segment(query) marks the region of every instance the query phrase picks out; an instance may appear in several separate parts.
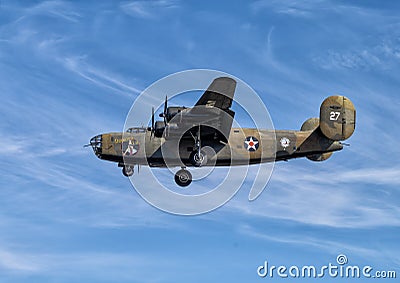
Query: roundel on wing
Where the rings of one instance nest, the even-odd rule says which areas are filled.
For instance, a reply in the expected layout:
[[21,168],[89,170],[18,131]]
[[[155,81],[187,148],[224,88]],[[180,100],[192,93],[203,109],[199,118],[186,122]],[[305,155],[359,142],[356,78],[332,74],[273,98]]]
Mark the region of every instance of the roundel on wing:
[[244,146],[246,150],[253,152],[257,150],[259,146],[259,142],[258,139],[252,136],[249,136],[248,138],[247,136],[244,142]]

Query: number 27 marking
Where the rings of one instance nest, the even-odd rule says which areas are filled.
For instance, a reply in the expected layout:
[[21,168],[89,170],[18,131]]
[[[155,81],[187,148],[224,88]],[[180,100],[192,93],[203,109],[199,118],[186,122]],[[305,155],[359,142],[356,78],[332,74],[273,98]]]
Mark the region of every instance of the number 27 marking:
[[340,115],[340,112],[332,111],[330,113],[330,120],[333,121],[337,121]]

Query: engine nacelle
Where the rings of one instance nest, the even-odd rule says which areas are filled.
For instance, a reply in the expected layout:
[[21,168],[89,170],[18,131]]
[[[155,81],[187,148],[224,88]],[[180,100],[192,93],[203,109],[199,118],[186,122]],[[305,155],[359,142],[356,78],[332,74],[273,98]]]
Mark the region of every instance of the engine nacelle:
[[320,128],[323,135],[332,140],[336,141],[340,141],[348,139],[353,133],[355,129],[356,112],[353,103],[347,98],[343,96],[330,96],[323,101],[320,108]]
[[324,161],[331,157],[333,153],[334,152],[326,152],[328,153],[316,154],[308,155],[306,156],[309,160],[319,162]]

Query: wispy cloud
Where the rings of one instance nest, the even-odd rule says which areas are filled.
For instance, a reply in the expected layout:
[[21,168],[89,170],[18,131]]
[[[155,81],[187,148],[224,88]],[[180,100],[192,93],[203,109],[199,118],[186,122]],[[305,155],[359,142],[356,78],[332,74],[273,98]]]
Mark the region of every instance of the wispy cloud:
[[381,167],[383,168],[366,167],[368,168],[352,169],[347,169],[340,171],[320,172],[317,174],[304,172],[304,170],[300,169],[301,172],[296,172],[296,174],[291,176],[290,180],[287,179],[286,174],[278,174],[277,179],[282,182],[304,182],[305,184],[316,183],[324,185],[353,183],[378,184],[390,185],[395,186],[400,184],[400,168],[389,168]]
[[[85,52],[75,50],[74,46],[70,46],[71,41],[76,40],[74,33],[68,32],[74,29],[72,22],[76,22],[80,18],[80,14],[75,12],[76,6],[64,1],[45,1],[29,8],[24,8],[21,12],[21,16],[3,26],[0,32],[0,38],[7,48],[13,49],[18,48],[32,52],[33,58],[37,60],[37,63],[42,62],[49,65],[58,62],[61,66],[87,80],[99,87],[104,89],[111,90],[115,93],[127,97],[132,98],[132,96],[141,92],[141,90],[128,84],[117,74],[113,72],[108,68],[104,68],[96,67],[89,63]],[[54,30],[44,30],[43,26],[42,17],[49,14],[69,21],[64,28],[67,32],[62,31],[56,21],[52,20],[55,26]],[[43,68],[42,72],[47,68]]]
[[382,39],[378,45],[370,46],[365,46],[356,48],[352,48],[349,50],[336,50],[328,49],[324,55],[313,58],[315,64],[324,69],[337,69],[370,70],[374,68],[389,69],[391,68],[400,62],[400,50],[397,43],[393,43],[392,40]]
[[26,9],[27,13],[39,15],[44,14],[50,15],[71,22],[76,23],[80,20],[81,16],[78,12],[75,11],[70,3],[64,1],[58,0],[52,0],[46,1],[41,2],[34,6]]
[[130,278],[134,277],[139,278],[145,278],[145,276],[150,276],[155,262],[162,263],[165,267],[176,268],[180,260],[174,259],[173,261],[143,254],[125,254],[108,252],[98,253],[93,252],[65,253],[60,254],[56,253],[43,253],[39,252],[23,253],[0,250],[0,268],[7,272],[18,272],[24,274],[41,274],[45,273],[47,277],[60,276],[74,277],[71,271],[74,273],[78,272],[82,275],[91,275],[91,278],[101,277],[102,278],[108,277],[113,278],[114,275],[107,274],[104,268],[112,268],[118,270],[131,271],[123,277]]
[[25,254],[18,254],[11,252],[3,250],[0,250],[0,269],[4,269],[13,271],[24,272],[34,272],[39,271],[40,267],[36,262],[35,264],[36,260],[35,258],[36,257]]
[[24,144],[22,141],[18,140],[14,141],[11,143],[7,141],[4,139],[0,139],[0,154],[7,154],[11,155],[20,154],[22,153],[24,148]]
[[85,62],[85,56],[77,56],[73,57],[60,58],[60,60],[66,68],[100,87],[106,88],[130,98],[134,95],[142,92],[139,89],[129,85],[121,80],[116,78],[115,75],[109,75],[106,71],[102,71],[97,68],[91,66]]
[[[0,110],[4,118],[0,128],[1,202],[0,269],[11,275],[9,281],[16,282],[16,274],[40,276],[60,281],[128,281],[152,278],[156,281],[176,281],[176,274],[163,278],[154,278],[154,262],[168,267],[161,271],[175,273],[180,266],[194,270],[197,263],[188,253],[189,260],[183,263],[176,259],[161,260],[166,253],[181,254],[195,243],[198,260],[209,259],[208,244],[221,245],[241,239],[256,251],[258,239],[267,241],[276,256],[284,246],[296,247],[296,252],[313,251],[318,255],[344,250],[368,256],[377,256],[370,244],[377,242],[376,236],[385,233],[379,250],[397,258],[389,250],[396,250],[395,235],[385,231],[397,231],[400,224],[398,203],[400,167],[396,164],[397,114],[396,84],[376,83],[358,74],[371,72],[371,76],[395,76],[399,61],[398,34],[394,25],[397,16],[390,11],[383,12],[325,1],[257,1],[249,12],[249,3],[224,9],[212,5],[204,9],[174,1],[133,1],[96,6],[92,10],[80,2],[44,1],[30,6],[10,8],[10,22],[1,27]],[[319,104],[325,95],[338,91],[348,95],[356,105],[360,120],[347,152],[336,153],[327,163],[315,164],[300,160],[278,164],[268,187],[255,202],[247,202],[249,180],[233,200],[217,211],[194,218],[178,217],[160,212],[141,199],[114,164],[98,160],[88,148],[81,148],[92,134],[121,129],[125,114],[133,97],[142,90],[141,82],[149,82],[186,66],[211,67],[232,71],[252,82],[275,113],[273,119],[288,128],[300,127],[303,118],[318,115]],[[188,189],[208,191],[218,180],[218,172]],[[173,175],[160,169],[160,181],[174,188]],[[232,250],[224,245],[221,259],[225,260]],[[221,233],[221,242],[215,242],[214,233]],[[238,258],[249,251],[236,249]],[[141,270],[149,276],[138,276]],[[370,241],[362,236],[368,232]]]
[[325,69],[353,69],[358,70],[367,69],[367,70],[377,66],[381,64],[381,60],[376,56],[367,50],[362,50],[351,52],[341,53],[333,50],[329,50],[327,54],[322,58],[315,58],[314,60],[317,65]]
[[[333,227],[343,227],[354,228],[388,226],[400,226],[399,210],[392,196],[399,196],[397,188],[400,181],[398,177],[400,168],[389,170],[382,168],[368,168],[356,170],[335,168],[330,171],[324,171],[320,169],[318,174],[310,173],[311,168],[305,169],[288,165],[284,167],[280,164],[275,170],[268,186],[259,199],[251,203],[246,203],[243,198],[236,197],[232,202],[227,204],[227,208],[238,209],[245,214],[274,219],[284,219],[311,225],[323,225]],[[365,192],[361,189],[369,186],[374,187],[374,191]],[[381,184],[386,189],[377,189],[376,184]],[[373,198],[372,195],[380,195],[380,198]]]
[[337,253],[338,251],[343,252],[355,254],[358,256],[372,258],[378,258],[382,256],[379,251],[371,248],[371,249],[354,245],[355,244],[347,244],[342,241],[337,241],[319,238],[314,237],[305,235],[300,232],[295,235],[284,233],[275,232],[274,235],[268,235],[262,231],[258,231],[257,228],[251,226],[246,224],[242,224],[239,229],[239,232],[248,236],[265,240],[270,242],[274,242],[289,245],[305,247],[310,247],[326,251],[333,254]]
[[178,6],[178,1],[174,0],[152,0],[148,1],[134,1],[122,3],[120,7],[126,14],[137,17],[150,19],[159,16],[159,12],[166,9],[177,8]]
[[252,3],[251,7],[253,12],[257,13],[265,9],[272,9],[275,13],[288,15],[298,17],[310,17],[314,15],[316,10],[320,10],[327,9],[328,1],[321,0],[315,1],[297,1],[293,0],[289,1],[271,1],[259,0]]

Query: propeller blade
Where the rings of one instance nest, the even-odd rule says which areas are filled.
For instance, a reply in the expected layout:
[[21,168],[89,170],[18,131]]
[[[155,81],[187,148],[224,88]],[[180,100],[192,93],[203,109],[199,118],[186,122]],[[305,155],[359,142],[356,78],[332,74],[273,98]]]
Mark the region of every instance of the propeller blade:
[[167,108],[167,100],[168,100],[166,95],[165,99],[164,108],[164,113],[166,116]]
[[152,119],[151,122],[152,120],[151,128],[153,132],[154,130],[155,125],[154,114],[154,107],[152,107]]
[[168,99],[166,95],[165,99],[164,108],[163,116],[164,118],[164,123],[166,127],[167,124],[167,103]]

